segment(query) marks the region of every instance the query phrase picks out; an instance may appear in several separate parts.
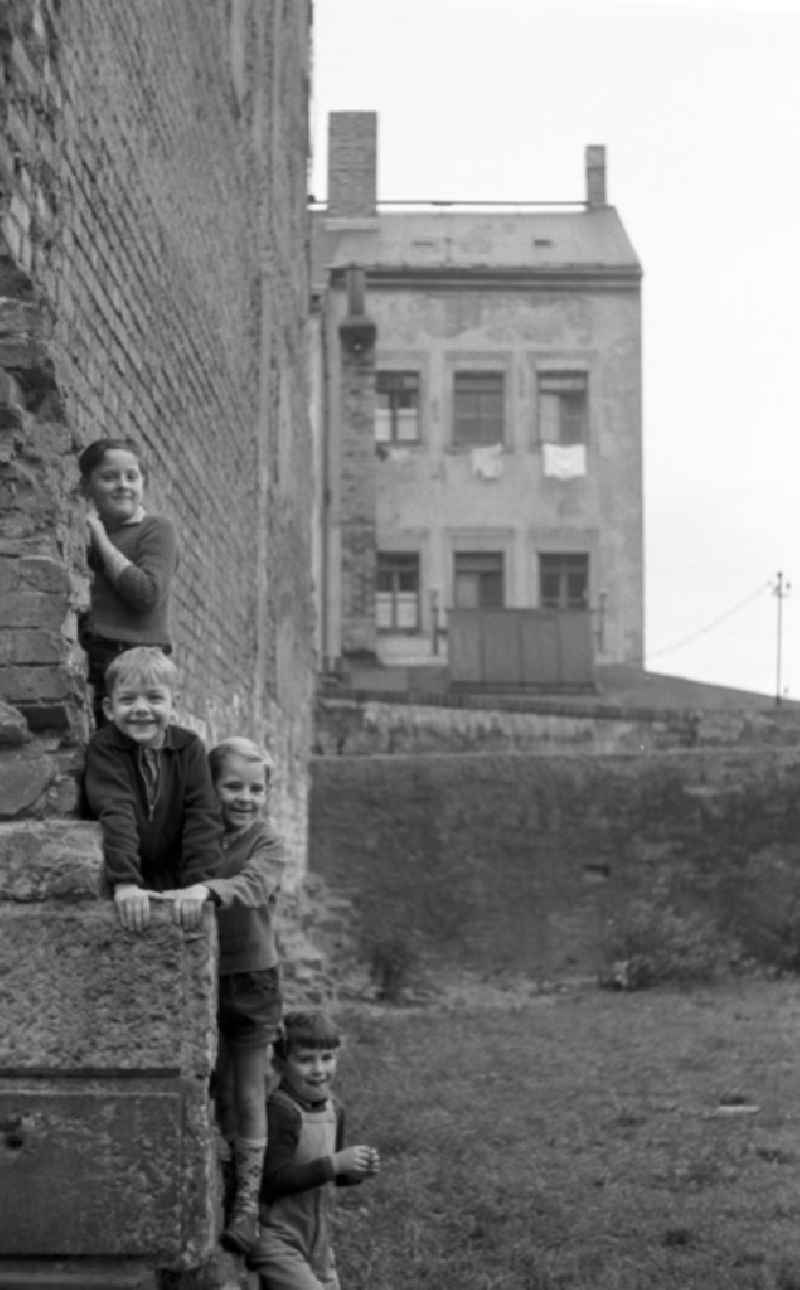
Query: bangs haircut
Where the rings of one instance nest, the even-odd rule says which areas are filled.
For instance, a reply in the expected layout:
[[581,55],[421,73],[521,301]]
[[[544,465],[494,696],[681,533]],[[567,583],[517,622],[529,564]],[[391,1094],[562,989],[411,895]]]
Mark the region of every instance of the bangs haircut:
[[125,651],[114,658],[105,671],[105,683],[106,693],[112,697],[117,688],[137,684],[155,684],[165,687],[172,693],[176,687],[178,675],[175,665],[158,647],[139,646]]
[[274,1056],[279,1060],[285,1060],[295,1048],[327,1049],[337,1049],[342,1045],[338,1029],[330,1018],[325,1013],[295,1011],[284,1015],[281,1032],[273,1045]]
[[146,472],[141,457],[139,445],[130,437],[118,438],[105,437],[92,442],[79,454],[78,463],[81,478],[84,482],[89,480],[92,474],[102,463],[105,457],[110,451],[121,450],[129,452],[136,458],[142,476],[146,481]]
[[233,757],[239,757],[249,764],[260,764],[263,769],[265,781],[268,785],[271,781],[274,764],[268,753],[248,738],[234,736],[221,741],[207,754],[212,781],[216,783],[222,775],[228,761]]

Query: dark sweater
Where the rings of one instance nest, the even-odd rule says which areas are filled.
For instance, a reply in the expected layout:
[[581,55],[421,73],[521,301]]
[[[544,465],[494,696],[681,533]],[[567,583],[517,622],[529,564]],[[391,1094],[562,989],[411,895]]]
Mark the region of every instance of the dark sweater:
[[94,733],[88,745],[83,785],[85,813],[102,824],[105,881],[112,891],[119,884],[134,884],[157,891],[189,886],[214,876],[220,869],[222,827],[217,800],[210,778],[204,744],[191,730],[169,725],[160,754],[160,773],[156,801],[149,807],[140,768],[139,746],[111,723]]
[[168,618],[169,587],[177,564],[177,541],[174,527],[167,518],[146,514],[142,519],[107,531],[109,539],[131,563],[113,583],[108,577],[103,564],[93,547],[89,548],[88,564],[93,573],[90,608],[86,627],[89,633],[111,640],[140,645],[170,645]]
[[223,835],[221,864],[209,886],[218,898],[219,964],[220,976],[237,972],[258,972],[278,965],[278,955],[274,924],[275,909],[284,865],[283,849],[280,841],[268,821],[257,819],[247,830]]

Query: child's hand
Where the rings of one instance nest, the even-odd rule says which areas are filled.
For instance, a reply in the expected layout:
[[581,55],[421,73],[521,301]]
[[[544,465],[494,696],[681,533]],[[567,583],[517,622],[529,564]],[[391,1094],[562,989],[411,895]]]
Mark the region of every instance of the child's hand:
[[87,513],[86,520],[89,538],[90,542],[94,545],[99,547],[103,541],[107,536],[105,527],[102,521],[93,509]]
[[147,892],[133,884],[120,884],[115,887],[114,896],[115,906],[122,927],[127,930],[140,932],[148,925],[150,918],[150,905]]
[[173,919],[186,931],[197,929],[201,925],[203,908],[209,896],[209,889],[203,884],[196,884],[192,886],[174,891]]
[[335,1175],[345,1175],[360,1178],[370,1176],[378,1172],[380,1165],[378,1154],[375,1148],[364,1145],[360,1145],[352,1147],[345,1148],[335,1153],[332,1157],[333,1166]]

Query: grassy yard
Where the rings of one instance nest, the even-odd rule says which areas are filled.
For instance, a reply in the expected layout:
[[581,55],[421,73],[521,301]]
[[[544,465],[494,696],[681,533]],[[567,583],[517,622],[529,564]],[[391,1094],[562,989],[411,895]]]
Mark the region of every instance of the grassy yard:
[[339,1091],[348,1109],[349,1140],[374,1142],[382,1152],[383,1171],[378,1180],[339,1194],[337,1249],[343,1290],[645,1290],[800,1290],[800,984],[750,981],[708,990],[614,994],[589,988],[506,1004],[350,1011],[341,1017],[348,1039],[340,1065]]

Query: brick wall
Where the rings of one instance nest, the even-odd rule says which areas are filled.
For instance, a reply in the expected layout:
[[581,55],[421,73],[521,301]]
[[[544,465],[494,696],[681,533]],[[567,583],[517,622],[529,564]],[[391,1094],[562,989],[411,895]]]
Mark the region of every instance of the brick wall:
[[341,579],[342,583],[341,638],[343,655],[374,656],[376,639],[375,618],[376,530],[375,525],[376,488],[376,463],[374,439],[375,393],[374,362],[374,327],[365,317],[348,315],[340,325],[341,383]]
[[181,538],[180,566],[173,596],[173,631],[183,682],[181,713],[213,738],[235,729],[267,737],[279,762],[278,809],[298,859],[305,845],[305,768],[313,658],[308,520],[311,478],[303,329],[308,300],[306,199],[309,6],[272,0],[176,0],[111,6],[106,0],[15,0],[0,5],[0,109],[3,121],[0,167],[0,584],[10,595],[0,617],[0,695],[23,711],[31,728],[77,741],[85,734],[81,654],[75,645],[75,609],[87,595],[75,457],[81,446],[103,433],[131,434],[140,441],[149,474],[147,504],[174,517]]
[[764,747],[622,756],[506,754],[417,756],[319,757],[312,760],[310,870],[341,896],[354,896],[363,932],[370,940],[407,935],[435,967],[484,973],[527,972],[539,977],[595,971],[600,965],[602,941],[611,915],[621,916],[637,897],[665,891],[679,904],[724,918],[738,886],[753,878],[760,887],[784,866],[795,875],[800,867],[800,805],[797,798],[798,752]]

